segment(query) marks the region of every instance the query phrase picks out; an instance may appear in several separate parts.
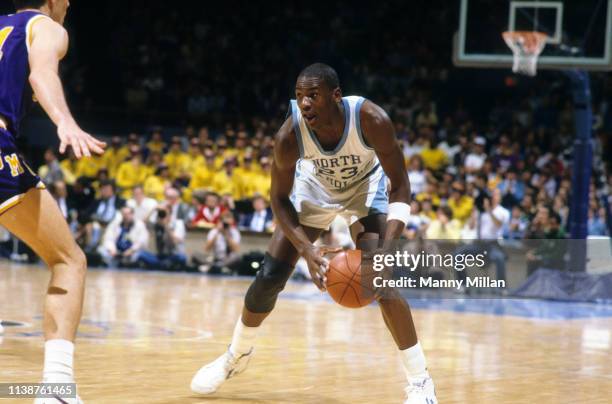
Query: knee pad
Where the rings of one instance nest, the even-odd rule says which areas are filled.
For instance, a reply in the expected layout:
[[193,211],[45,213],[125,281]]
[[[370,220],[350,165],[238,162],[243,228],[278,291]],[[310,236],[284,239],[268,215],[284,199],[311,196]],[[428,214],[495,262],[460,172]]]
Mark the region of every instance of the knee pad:
[[266,253],[264,258],[263,267],[257,273],[254,281],[249,288],[245,297],[245,305],[248,310],[254,313],[265,313],[269,312],[273,309],[279,293],[282,291],[293,270],[292,266],[284,262],[278,260]]

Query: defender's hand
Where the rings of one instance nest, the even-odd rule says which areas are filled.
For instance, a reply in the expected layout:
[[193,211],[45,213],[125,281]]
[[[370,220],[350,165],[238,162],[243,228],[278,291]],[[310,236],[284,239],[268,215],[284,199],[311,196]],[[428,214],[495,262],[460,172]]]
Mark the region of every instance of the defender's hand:
[[325,285],[327,279],[326,274],[328,268],[329,262],[324,256],[325,254],[332,253],[336,253],[342,251],[342,247],[318,246],[313,245],[303,251],[302,255],[306,261],[313,282],[321,292],[326,290]]
[[84,131],[74,122],[69,122],[67,123],[63,123],[58,126],[58,135],[60,139],[60,153],[64,154],[68,146],[71,146],[77,158],[79,159],[84,156],[90,157],[92,152],[96,154],[100,154],[104,153],[104,148],[106,147],[106,143],[99,140]]

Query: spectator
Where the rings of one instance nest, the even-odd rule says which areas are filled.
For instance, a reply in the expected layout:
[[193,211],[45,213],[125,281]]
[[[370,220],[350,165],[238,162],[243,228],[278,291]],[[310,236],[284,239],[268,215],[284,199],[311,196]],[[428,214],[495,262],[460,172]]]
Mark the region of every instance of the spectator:
[[122,139],[118,136],[112,136],[110,147],[106,149],[102,158],[102,163],[107,169],[111,177],[115,179],[117,170],[121,164],[129,157],[129,149],[122,146]]
[[138,185],[133,188],[132,193],[132,198],[127,201],[126,205],[134,210],[134,215],[136,220],[140,220],[147,224],[150,217],[153,213],[157,207],[157,201],[152,198],[146,197],[143,186],[142,185]]
[[515,169],[511,169],[506,172],[504,179],[498,186],[502,194],[502,205],[508,208],[512,207],[519,203],[523,199],[525,192],[525,185],[523,181],[519,178],[517,173]]
[[270,200],[271,178],[271,161],[269,157],[263,156],[259,159],[260,165],[260,171],[252,180],[255,185],[255,189],[257,190],[256,194],[263,196],[266,200]]
[[104,226],[110,223],[115,218],[119,211],[125,204],[125,200],[115,194],[116,189],[113,180],[108,180],[100,183],[100,189],[101,197],[94,201],[93,205],[89,208],[91,221],[96,222]]
[[470,216],[473,209],[474,203],[474,199],[470,196],[465,193],[465,188],[463,184],[459,181],[455,181],[452,185],[451,190],[451,195],[447,203],[453,214],[453,217],[463,224]]
[[232,156],[225,159],[224,164],[224,170],[216,173],[216,174],[213,180],[212,187],[215,192],[221,195],[230,194],[234,200],[239,200],[242,198],[241,191],[242,188],[241,183],[241,178],[235,173],[235,169],[237,162],[236,156]]
[[[45,164],[40,167],[38,171],[38,175],[45,184],[48,185],[55,183],[57,181],[64,181],[64,173],[62,169],[55,153],[52,149],[46,149],[44,155]],[[74,183],[75,178],[70,178],[71,183]]]
[[151,153],[155,152],[160,154],[163,153],[167,145],[162,138],[162,134],[160,130],[157,129],[152,132],[151,139],[146,145],[148,152]]
[[143,184],[148,175],[148,168],[143,164],[141,151],[139,146],[135,145],[131,145],[129,150],[130,156],[130,160],[121,163],[117,171],[117,185],[122,189],[121,196],[124,198],[130,198],[132,195],[132,189],[137,185]]
[[86,252],[91,252],[95,250],[100,242],[101,236],[107,225],[111,223],[119,214],[120,209],[125,206],[125,201],[115,194],[115,186],[113,182],[109,180],[101,183],[100,188],[101,197],[95,200],[86,215],[86,224],[84,228],[86,244],[85,248]]
[[487,157],[485,150],[486,141],[484,137],[480,136],[476,136],[473,142],[472,152],[467,155],[464,162],[465,169],[468,174],[472,174],[480,170],[484,164]]
[[215,155],[212,149],[207,148],[204,152],[204,163],[196,168],[192,176],[189,184],[189,188],[192,192],[199,190],[210,190],[216,173],[218,171],[215,164]]
[[588,210],[588,236],[607,236],[607,231],[605,209],[601,208],[596,210],[592,208]]
[[420,154],[423,160],[425,167],[435,172],[440,170],[444,168],[448,163],[448,157],[442,149],[438,147],[438,142],[434,135],[430,135],[430,140],[425,148],[421,152]]
[[56,201],[64,218],[70,223],[70,218],[71,210],[68,203],[68,194],[67,190],[66,185],[63,181],[57,180],[49,187],[49,191]]
[[509,220],[504,229],[504,239],[516,240],[520,240],[525,238],[527,230],[529,224],[528,219],[521,207],[517,205],[512,207],[510,220]]
[[186,266],[187,258],[185,254],[185,243],[186,231],[184,222],[180,219],[171,220],[170,210],[168,206],[161,205],[157,210],[157,218],[153,227],[155,239],[156,253],[145,250],[139,253],[138,259],[144,266],[150,269],[181,270]]
[[[180,200],[180,192],[175,187],[170,187],[165,190],[165,200],[163,204],[168,210],[170,214],[170,220],[173,222],[177,220],[177,219],[183,221],[183,223],[190,222],[192,218],[191,207],[187,204],[186,204]],[[157,212],[152,215],[151,220],[154,224],[157,220]]]
[[272,210],[266,206],[266,200],[261,196],[256,196],[252,202],[254,212],[243,216],[238,227],[242,230],[248,230],[254,232],[272,232],[274,227],[273,224],[273,219]]
[[164,163],[161,163],[157,168],[154,175],[150,175],[144,182],[143,188],[146,196],[156,200],[157,201],[162,201],[164,198],[165,192],[171,185],[170,171],[168,166]]
[[412,194],[416,195],[425,191],[426,179],[422,157],[418,153],[409,158],[408,169],[408,175]]
[[146,247],[148,243],[149,235],[144,222],[134,218],[134,210],[130,207],[123,207],[121,210],[121,219],[111,222],[104,232],[103,240],[98,250],[105,264],[109,267],[114,267],[131,266],[137,262],[142,252]]
[[199,206],[195,216],[191,223],[191,226],[205,228],[214,228],[219,222],[222,214],[225,210],[224,208],[220,203],[219,196],[212,192],[207,192],[204,197],[204,203]]
[[182,167],[189,161],[189,156],[183,152],[182,148],[182,144],[181,137],[177,136],[172,137],[170,148],[168,152],[164,157],[164,162],[168,167],[170,171],[170,175],[173,180],[179,177],[183,171]]
[[[228,267],[240,260],[239,250],[241,237],[239,231],[235,225],[235,221],[231,212],[227,211],[222,214],[221,219],[217,226],[208,233],[205,247],[205,251],[211,254],[212,267],[215,267],[215,272],[220,270],[225,267]],[[209,272],[213,269],[209,266],[200,267],[200,271]]]
[[427,228],[426,235],[427,239],[442,240],[457,240],[460,238],[461,226],[460,222],[453,218],[453,211],[447,206],[438,208],[437,213],[437,218],[430,223]]
[[562,241],[567,237],[565,231],[561,226],[561,219],[559,215],[551,209],[543,208],[540,215],[538,224],[541,230],[542,239],[530,244],[535,244],[535,248],[529,250],[526,255],[527,259],[527,277],[540,268],[557,269],[561,270],[565,268],[565,254],[568,248],[566,242]]

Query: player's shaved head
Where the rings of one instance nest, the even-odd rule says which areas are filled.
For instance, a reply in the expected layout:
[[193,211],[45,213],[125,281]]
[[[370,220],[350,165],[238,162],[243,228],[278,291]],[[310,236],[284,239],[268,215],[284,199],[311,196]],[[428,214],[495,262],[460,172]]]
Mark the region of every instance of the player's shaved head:
[[46,4],[44,3],[48,0],[13,0],[14,5],[17,10],[19,10],[29,8],[39,8]]
[[326,64],[322,63],[316,63],[308,66],[302,70],[298,76],[298,80],[308,78],[314,78],[318,79],[322,82],[331,90],[333,90],[340,87],[338,75],[336,71],[330,66]]

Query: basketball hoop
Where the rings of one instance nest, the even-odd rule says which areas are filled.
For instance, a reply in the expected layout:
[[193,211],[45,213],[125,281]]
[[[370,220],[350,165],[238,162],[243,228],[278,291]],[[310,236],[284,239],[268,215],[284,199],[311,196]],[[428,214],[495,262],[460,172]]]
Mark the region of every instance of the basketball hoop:
[[506,43],[511,49],[514,55],[513,72],[530,76],[535,76],[537,69],[537,61],[539,56],[545,47],[548,36],[544,33],[535,31],[505,31],[502,35]]

